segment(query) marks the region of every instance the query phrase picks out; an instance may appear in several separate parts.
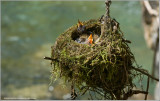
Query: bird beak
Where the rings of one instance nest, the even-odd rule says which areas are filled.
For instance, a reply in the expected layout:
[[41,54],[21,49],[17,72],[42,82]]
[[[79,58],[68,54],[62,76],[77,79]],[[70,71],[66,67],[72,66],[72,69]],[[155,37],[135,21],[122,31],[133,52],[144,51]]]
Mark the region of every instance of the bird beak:
[[83,24],[78,18],[78,25],[77,23],[78,27],[83,26]]
[[91,33],[90,36],[88,38],[89,43],[92,44],[93,44],[93,38]]

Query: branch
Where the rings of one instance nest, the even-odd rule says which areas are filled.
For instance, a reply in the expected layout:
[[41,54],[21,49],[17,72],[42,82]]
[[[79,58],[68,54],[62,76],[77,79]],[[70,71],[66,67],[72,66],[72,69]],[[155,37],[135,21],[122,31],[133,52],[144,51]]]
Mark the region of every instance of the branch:
[[110,16],[109,12],[110,14],[109,9],[109,8],[111,4],[111,1],[110,0],[106,0],[105,2],[106,6],[106,10],[105,14],[101,20],[103,20],[101,23],[101,34],[99,38],[100,39],[97,39],[95,43],[97,43],[103,38],[101,37],[105,37],[104,36],[111,25],[110,22],[111,24]]
[[146,75],[151,78],[157,81],[159,81],[159,79],[154,77],[147,73],[139,69],[132,66],[133,69],[140,72],[145,75]]
[[152,9],[151,5],[150,5],[149,1],[142,1],[144,2],[144,6],[145,6],[150,15],[158,16],[158,12],[156,10]]
[[[149,86],[149,76],[147,82],[147,87],[146,92],[148,92]],[[147,96],[148,94],[145,95],[145,100],[147,100]]]
[[59,60],[51,58],[52,57],[44,57],[44,59],[48,60],[55,61],[59,62]]
[[110,14],[109,8],[111,4],[111,0],[107,0],[105,1],[106,7],[106,13],[105,17],[109,18],[110,17],[109,12]]
[[144,91],[136,90],[132,90],[130,91],[124,95],[123,100],[129,99],[127,98],[131,96],[132,96],[132,95],[141,93],[144,94],[148,94],[148,92]]
[[133,94],[137,94],[141,93],[143,94],[147,94],[149,93],[145,91],[133,90],[132,89]]
[[77,95],[74,88],[74,83],[72,81],[71,88],[71,99],[74,100],[76,99]]

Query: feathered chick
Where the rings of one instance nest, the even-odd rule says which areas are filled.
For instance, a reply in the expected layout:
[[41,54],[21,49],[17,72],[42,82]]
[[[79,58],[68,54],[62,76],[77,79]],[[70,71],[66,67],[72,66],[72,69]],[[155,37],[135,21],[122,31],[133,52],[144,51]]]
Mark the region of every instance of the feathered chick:
[[81,44],[87,44],[92,45],[93,43],[93,38],[91,33],[89,37],[87,34],[85,34],[76,39],[76,43],[77,42]]
[[77,23],[78,28],[77,29],[78,33],[80,33],[80,34],[85,32],[86,30],[86,28],[84,24],[78,19],[78,25]]
[[93,44],[93,38],[91,33],[90,36],[89,35],[88,40],[89,44]]

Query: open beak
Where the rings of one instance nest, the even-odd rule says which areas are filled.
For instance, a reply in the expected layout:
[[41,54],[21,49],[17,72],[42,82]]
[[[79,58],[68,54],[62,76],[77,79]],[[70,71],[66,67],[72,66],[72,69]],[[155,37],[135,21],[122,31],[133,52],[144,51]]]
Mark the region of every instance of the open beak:
[[92,44],[93,44],[93,38],[91,33],[90,36],[88,38],[89,43]]
[[78,27],[83,26],[83,24],[78,18],[78,25],[77,23]]

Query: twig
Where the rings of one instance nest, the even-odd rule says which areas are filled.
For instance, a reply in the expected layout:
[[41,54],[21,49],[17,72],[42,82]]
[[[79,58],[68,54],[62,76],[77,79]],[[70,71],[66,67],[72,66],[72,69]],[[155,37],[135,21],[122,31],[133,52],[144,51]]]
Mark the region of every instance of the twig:
[[111,20],[108,19],[110,19],[110,15],[109,12],[110,14],[109,8],[111,4],[111,0],[106,0],[105,2],[106,6],[106,10],[105,14],[101,20],[103,20],[101,23],[101,34],[98,40],[97,39],[95,43],[98,43],[102,38],[102,36],[103,38],[109,28],[110,26],[108,25],[111,25],[107,23],[111,23]]
[[76,99],[77,95],[74,88],[74,83],[72,81],[71,90],[71,99],[74,100]]
[[149,93],[145,91],[133,90],[132,89],[132,93],[135,94],[144,93],[142,94],[147,94]]
[[59,63],[59,60],[51,58],[52,57],[44,57],[44,59],[54,61],[58,61]]
[[[148,92],[149,87],[149,77],[148,75],[147,86],[146,92]],[[147,97],[148,93],[145,95],[145,100],[147,100]]]
[[[159,33],[158,36],[156,39],[156,46],[155,44],[156,48],[155,46],[154,51],[153,61],[152,68],[152,76],[154,76],[154,74],[156,66],[156,58],[157,52],[157,48],[159,48]],[[159,52],[159,49],[158,50]],[[152,79],[152,81],[153,81],[153,80]]]
[[140,72],[145,75],[146,75],[151,78],[157,81],[159,81],[159,79],[155,77],[154,77],[151,75],[139,69],[132,66],[133,69]]
[[132,95],[141,93],[146,94],[148,94],[148,92],[144,91],[136,90],[132,90],[128,92],[129,93],[124,94],[123,100],[129,99],[127,98],[131,96],[132,96]]
[[91,98],[91,100],[93,100],[92,96],[90,91],[89,90],[89,94]]
[[88,92],[89,87],[85,89],[85,91],[80,95],[84,95],[86,92],[87,90]]
[[104,96],[101,91],[100,93],[98,90],[95,90],[90,88],[89,90],[95,92],[101,96]]
[[158,14],[158,10],[157,12],[154,8],[153,10],[149,2],[150,1],[143,1],[144,5],[146,8],[149,14],[155,16],[159,16]]
[[109,12],[110,14],[109,8],[111,4],[111,0],[107,0],[105,1],[106,7],[106,16],[107,18],[110,17]]

